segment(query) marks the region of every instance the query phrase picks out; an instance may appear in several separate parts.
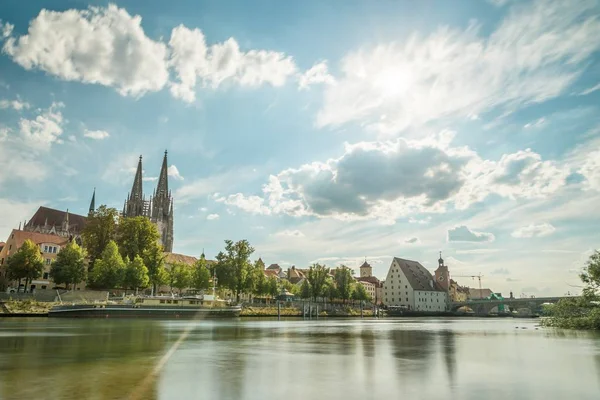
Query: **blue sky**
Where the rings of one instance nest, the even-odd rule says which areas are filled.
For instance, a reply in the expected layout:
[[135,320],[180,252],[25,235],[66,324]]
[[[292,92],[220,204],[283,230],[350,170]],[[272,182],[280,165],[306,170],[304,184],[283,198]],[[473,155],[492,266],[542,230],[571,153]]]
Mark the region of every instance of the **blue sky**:
[[[592,250],[598,248],[600,213],[600,4],[596,0],[519,2],[508,0],[448,2],[279,1],[149,2],[15,1],[1,2],[0,107],[0,236],[4,237],[40,205],[86,213],[93,188],[97,187],[97,202],[120,208],[131,186],[138,156],[144,155],[144,192],[151,195],[165,149],[169,149],[170,183],[175,201],[175,251],[196,256],[203,250],[212,258],[222,247],[224,239],[249,239],[265,262],[306,267],[312,261],[357,267],[365,257],[375,266],[375,273],[383,278],[393,256],[416,259],[432,270],[441,249],[453,275],[484,274],[483,284],[498,291],[539,296],[579,291],[577,273]],[[460,284],[477,284],[462,277]]]

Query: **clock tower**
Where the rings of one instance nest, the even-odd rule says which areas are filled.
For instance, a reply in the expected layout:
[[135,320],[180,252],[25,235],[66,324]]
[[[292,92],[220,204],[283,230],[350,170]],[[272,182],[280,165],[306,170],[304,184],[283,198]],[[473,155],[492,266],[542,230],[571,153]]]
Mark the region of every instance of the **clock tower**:
[[435,278],[437,283],[443,288],[447,291],[449,290],[450,280],[448,267],[445,265],[440,250],[440,256],[438,260],[438,267],[435,272]]

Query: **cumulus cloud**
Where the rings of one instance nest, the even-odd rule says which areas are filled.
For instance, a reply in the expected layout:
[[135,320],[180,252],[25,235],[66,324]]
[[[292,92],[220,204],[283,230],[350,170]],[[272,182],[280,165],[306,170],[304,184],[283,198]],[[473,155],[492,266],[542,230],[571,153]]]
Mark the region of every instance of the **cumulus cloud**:
[[4,109],[11,108],[15,110],[16,111],[20,111],[24,109],[28,109],[30,108],[30,104],[26,102],[21,101],[20,99],[14,100],[9,100],[3,99],[1,100],[0,101],[0,109]]
[[600,37],[600,20],[592,12],[597,3],[593,0],[577,2],[540,0],[525,4],[515,3],[508,12],[507,16],[486,39],[480,35],[480,26],[473,22],[465,31],[443,27],[426,37],[415,34],[404,41],[378,45],[349,53],[340,61],[341,76],[336,77],[336,84],[327,86],[324,95],[324,104],[316,119],[319,126],[335,126],[356,121],[378,132],[392,134],[411,126],[418,126],[441,117],[480,114],[498,106],[509,112],[520,105],[541,102],[562,94],[576,81],[588,64],[590,56],[600,48],[600,41],[590,41],[590,37]]
[[184,178],[180,173],[175,165],[172,165],[168,167],[168,176],[169,176],[177,180],[184,180]]
[[69,10],[58,12],[43,9],[30,23],[27,34],[19,37],[7,37],[3,50],[14,61],[26,69],[38,69],[64,80],[99,84],[115,88],[120,94],[137,96],[149,91],[161,90],[168,81],[168,72],[166,66],[167,49],[165,44],[148,38],[141,26],[142,17],[138,16],[131,16],[126,10],[110,4],[107,8],[91,7],[86,10]]
[[59,138],[63,131],[63,117],[60,109],[64,107],[64,103],[55,102],[47,109],[42,111],[33,119],[21,118],[19,122],[19,130],[20,136],[24,143],[34,149],[43,151],[50,149],[52,143],[59,142]]
[[284,230],[277,232],[272,236],[281,237],[303,237],[305,236],[301,231],[297,230]]
[[551,234],[556,230],[555,227],[548,223],[543,223],[539,224],[532,224],[525,226],[519,228],[512,232],[512,236],[516,238],[525,238],[540,237],[547,236]]
[[470,229],[466,226],[462,225],[449,229],[447,233],[447,242],[474,242],[478,243],[485,242],[492,242],[495,240],[495,236],[491,233],[474,231]]
[[[263,196],[238,193],[221,197],[217,200],[255,214],[286,214],[294,216],[310,215],[343,219],[377,219],[391,224],[397,218],[417,213],[437,213],[445,211],[450,203],[458,209],[466,209],[474,203],[482,201],[492,193],[511,199],[544,197],[556,192],[564,185],[570,169],[542,160],[540,156],[529,149],[512,154],[505,155],[498,161],[483,160],[469,148],[451,146],[452,132],[444,131],[438,136],[417,141],[402,139],[380,142],[363,142],[347,146],[341,157],[321,162],[315,162],[288,169],[269,177],[269,182],[263,186]],[[428,222],[427,218],[418,221]]]
[[323,84],[330,85],[335,83],[335,78],[329,74],[328,70],[328,66],[326,61],[321,62],[317,63],[300,75],[298,81],[298,86],[300,90],[307,90],[310,86],[318,84]]
[[237,41],[231,38],[222,43],[207,45],[205,37],[202,31],[198,29],[190,29],[181,25],[172,30],[169,46],[171,51],[169,65],[175,72],[178,81],[172,83],[170,88],[172,95],[191,103],[195,98],[195,88],[198,83],[203,87],[216,88],[229,81],[245,86],[258,86],[266,83],[275,86],[281,86],[285,83],[287,78],[295,72],[296,67],[292,58],[280,52],[264,50],[250,50],[246,52],[241,50]]
[[111,136],[109,134],[107,131],[101,130],[91,130],[85,129],[84,134],[83,136],[91,139],[98,140],[102,140],[107,138]]
[[219,214],[214,213],[216,214],[211,214],[207,215],[206,219],[209,220],[215,220],[219,218]]

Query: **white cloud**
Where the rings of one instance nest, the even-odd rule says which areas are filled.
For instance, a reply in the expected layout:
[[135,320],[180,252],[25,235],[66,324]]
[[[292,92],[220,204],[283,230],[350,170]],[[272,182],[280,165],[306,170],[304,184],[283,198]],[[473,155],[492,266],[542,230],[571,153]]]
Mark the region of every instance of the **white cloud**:
[[68,138],[69,141],[72,142],[76,142],[77,140],[76,136],[72,135],[69,135]]
[[525,226],[519,228],[512,232],[512,236],[516,238],[523,238],[540,237],[547,236],[551,234],[556,230],[555,227],[548,223],[542,223],[538,224],[532,224]]
[[542,117],[533,122],[528,123],[524,125],[524,128],[528,129],[531,128],[538,128],[544,125],[546,122],[545,118]]
[[412,237],[404,240],[403,242],[407,244],[416,244],[420,243],[420,241],[418,237]]
[[206,219],[209,220],[214,220],[219,219],[219,214],[214,213],[216,214],[211,214],[207,215]]
[[198,209],[200,210],[199,211],[203,212],[207,212],[208,209],[206,207],[202,207]]
[[145,181],[153,182],[158,180],[158,177],[153,176],[149,177],[145,176],[147,177],[143,177],[142,180]]
[[3,39],[7,38],[11,35],[14,28],[14,25],[13,25],[9,23],[3,23],[0,19],[0,38],[4,38]]
[[487,254],[496,253],[502,251],[502,249],[482,248],[480,249],[456,250],[457,255],[458,254]]
[[470,229],[466,226],[462,225],[449,229],[447,233],[447,242],[474,242],[478,243],[483,242],[492,242],[495,240],[495,236],[491,233],[474,231]]
[[330,85],[335,83],[335,80],[333,76],[329,74],[326,60],[321,62],[317,63],[300,75],[299,78],[298,86],[300,90],[308,89],[312,85],[319,84],[323,84]]
[[502,7],[509,3],[512,0],[485,0],[489,3],[497,7]]
[[107,131],[101,130],[90,130],[86,129],[84,130],[84,134],[83,136],[91,139],[98,140],[102,140],[107,138],[111,136],[110,135]]
[[30,108],[30,104],[26,102],[21,101],[20,99],[14,100],[9,100],[3,99],[1,100],[0,101],[0,109],[4,109],[11,108],[15,110],[16,111],[20,111],[24,109],[28,109]]
[[587,89],[583,90],[580,94],[581,95],[587,95],[599,90],[600,90],[600,83],[596,85]]
[[29,146],[37,150],[49,150],[53,142],[59,142],[59,138],[63,131],[63,117],[60,108],[64,107],[64,103],[54,102],[47,110],[41,111],[39,115],[34,119],[21,118],[19,122],[19,130],[22,140]]
[[[294,216],[314,215],[320,217],[331,217],[344,220],[355,219],[377,219],[385,223],[393,223],[397,218],[418,213],[443,213],[452,204],[458,209],[466,209],[474,203],[482,201],[493,193],[510,199],[546,197],[554,193],[564,186],[569,169],[548,161],[542,161],[540,155],[528,149],[512,154],[505,154],[498,162],[482,159],[468,147],[451,147],[453,132],[443,131],[440,135],[417,141],[401,139],[382,142],[363,142],[346,146],[345,152],[340,158],[306,164],[296,168],[291,168],[269,177],[269,182],[263,186],[263,196],[236,193],[217,200],[255,214],[286,214]],[[410,223],[429,222],[427,218],[417,220],[411,216]]]
[[205,37],[201,30],[188,28],[181,25],[172,30],[169,46],[171,51],[170,66],[175,72],[178,81],[172,83],[170,88],[172,95],[190,103],[195,100],[195,88],[198,83],[203,87],[210,87],[214,89],[229,81],[245,86],[255,87],[264,84],[269,84],[273,86],[282,86],[288,77],[294,73],[296,69],[293,59],[280,52],[264,50],[257,50],[241,51],[239,45],[235,39],[231,38],[222,43],[207,45]]
[[301,231],[297,230],[283,230],[273,234],[273,236],[280,237],[303,237],[305,236]]
[[164,87],[168,79],[166,63],[167,49],[164,43],[154,41],[146,36],[141,26],[142,17],[129,15],[127,11],[111,4],[107,8],[91,7],[87,10],[77,10],[73,9],[62,12],[43,10],[30,23],[27,35],[7,38],[2,50],[17,63],[26,69],[39,69],[64,80],[99,84],[115,88],[122,95],[138,96],[150,91],[157,91]]
[[410,217],[408,220],[409,223],[414,224],[418,224],[422,225],[423,224],[427,224],[431,222],[431,217],[430,216],[423,218],[419,219],[413,218],[415,217]]
[[[37,201],[16,201],[8,199],[0,198],[0,241],[4,241],[9,235],[12,229],[17,229],[20,221],[22,221],[31,216],[40,205],[43,205],[43,202]],[[0,181],[2,176],[0,173]],[[0,158],[0,163],[2,162]]]
[[174,165],[172,165],[168,167],[168,176],[173,178],[176,180],[184,180],[184,178],[179,172],[176,166]]
[[349,53],[341,61],[341,76],[336,79],[337,84],[325,87],[324,104],[316,119],[319,126],[336,126],[354,121],[383,134],[393,134],[410,126],[418,126],[433,120],[448,116],[457,117],[483,113],[495,107],[510,111],[519,105],[540,102],[560,95],[575,82],[587,66],[589,57],[600,48],[600,42],[588,39],[600,36],[600,20],[592,12],[596,2],[592,0],[579,2],[563,1],[536,1],[531,4],[516,4],[509,9],[508,15],[487,39],[479,35],[479,26],[473,23],[464,31],[443,27],[426,38],[415,34],[402,42],[383,44]]

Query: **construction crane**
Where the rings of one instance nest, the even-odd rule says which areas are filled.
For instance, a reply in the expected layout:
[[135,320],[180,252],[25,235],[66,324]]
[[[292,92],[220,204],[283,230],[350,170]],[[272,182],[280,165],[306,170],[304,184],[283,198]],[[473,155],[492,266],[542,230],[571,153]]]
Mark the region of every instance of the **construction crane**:
[[475,275],[459,276],[452,276],[456,278],[461,277],[470,278],[474,279],[477,278],[479,282],[479,287],[480,293],[479,291],[480,297],[481,300],[482,298],[482,291],[481,278],[484,276],[479,273],[479,275]]

